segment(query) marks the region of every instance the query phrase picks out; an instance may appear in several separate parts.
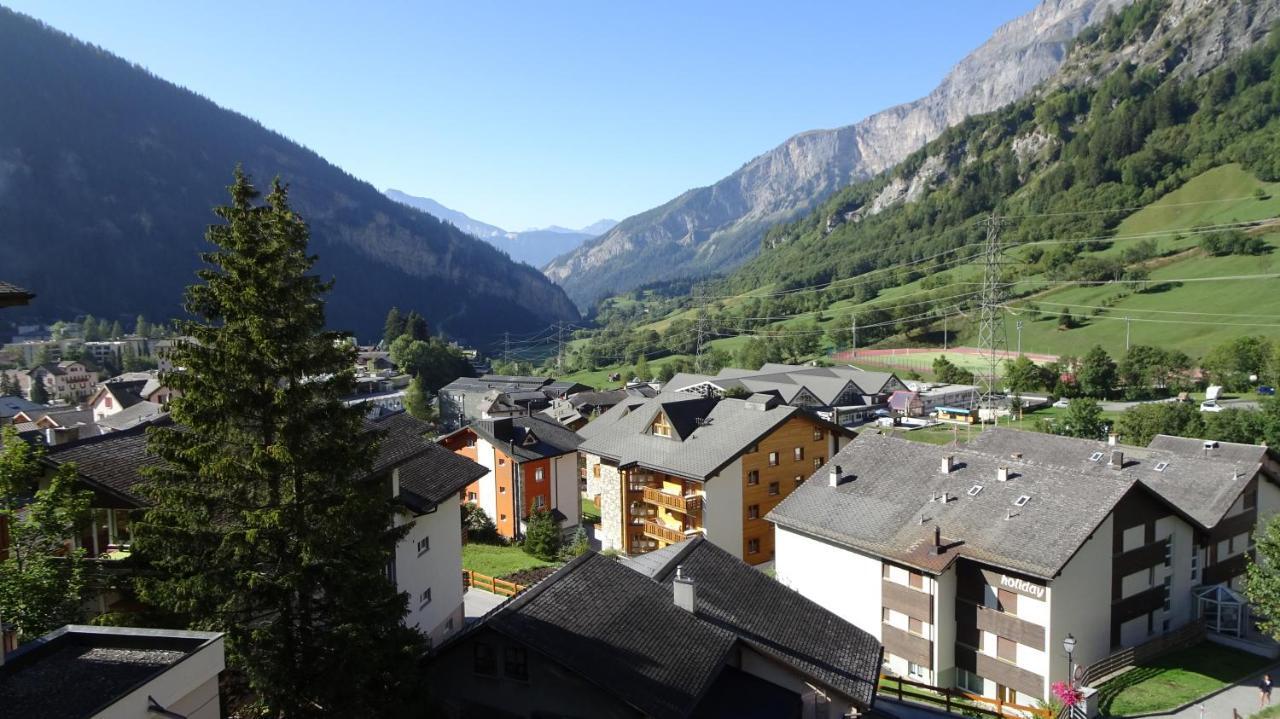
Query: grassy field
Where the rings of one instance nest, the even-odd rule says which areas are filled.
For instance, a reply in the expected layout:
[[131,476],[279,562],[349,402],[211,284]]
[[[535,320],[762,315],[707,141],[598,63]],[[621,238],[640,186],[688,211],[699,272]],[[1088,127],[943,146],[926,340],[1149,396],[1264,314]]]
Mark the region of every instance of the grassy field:
[[581,498],[581,508],[582,520],[584,524],[593,524],[600,522],[600,511],[591,499]]
[[499,578],[521,570],[549,566],[553,565],[524,552],[522,548],[514,546],[490,545],[470,543],[463,546],[462,557],[463,568],[477,573]]
[[1208,642],[1175,652],[1129,670],[1099,686],[1099,710],[1103,716],[1126,716],[1164,711],[1178,707],[1244,678],[1268,665],[1270,661],[1262,657]]
[[[944,445],[956,440],[962,443],[971,435],[975,435],[983,430],[977,426],[968,427],[946,424],[941,424],[921,429],[911,430],[899,429],[891,430],[890,433],[901,438],[922,443]],[[1066,409],[1047,407],[1026,413],[1022,418],[1002,419],[999,426],[1034,431],[1038,430],[1037,419],[1054,420],[1062,416]],[[1105,421],[1113,426],[1121,413],[1104,411],[1102,415]]]

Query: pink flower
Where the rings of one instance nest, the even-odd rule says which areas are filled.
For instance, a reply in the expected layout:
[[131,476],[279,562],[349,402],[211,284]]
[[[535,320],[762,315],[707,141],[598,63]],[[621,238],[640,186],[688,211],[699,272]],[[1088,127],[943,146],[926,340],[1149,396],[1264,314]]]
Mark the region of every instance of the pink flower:
[[1058,681],[1051,684],[1051,691],[1065,706],[1070,707],[1075,705],[1083,700],[1083,695],[1080,690],[1062,681]]

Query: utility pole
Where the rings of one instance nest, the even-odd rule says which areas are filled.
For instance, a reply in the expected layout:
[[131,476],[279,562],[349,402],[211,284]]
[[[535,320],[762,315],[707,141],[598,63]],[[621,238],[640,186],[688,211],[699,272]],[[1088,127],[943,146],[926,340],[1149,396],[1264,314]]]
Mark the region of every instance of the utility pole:
[[944,344],[944,353],[948,348],[948,327],[949,313],[944,315],[944,334],[943,338]]
[[856,315],[851,318],[851,359],[852,361],[857,348],[857,324]]
[[1127,316],[1124,318],[1126,323],[1125,330],[1125,347],[1126,353],[1130,350],[1130,330],[1131,322],[1130,317]]
[[562,372],[563,360],[563,322],[557,322],[557,359],[556,364],[558,373]]
[[1020,358],[1022,354],[1021,339],[1021,334],[1023,327],[1023,320],[1017,320],[1015,325],[1017,334],[1017,354]]
[[981,394],[979,402],[979,422],[984,410],[994,423],[998,423],[996,415],[999,373],[999,363],[1003,354],[1002,349],[1007,352],[1007,334],[1003,314],[1003,286],[1001,280],[1001,249],[999,239],[1000,218],[994,213],[985,221],[986,233],[984,260],[984,276],[981,294],[981,313],[979,327],[979,350],[986,360],[986,365],[980,382]]

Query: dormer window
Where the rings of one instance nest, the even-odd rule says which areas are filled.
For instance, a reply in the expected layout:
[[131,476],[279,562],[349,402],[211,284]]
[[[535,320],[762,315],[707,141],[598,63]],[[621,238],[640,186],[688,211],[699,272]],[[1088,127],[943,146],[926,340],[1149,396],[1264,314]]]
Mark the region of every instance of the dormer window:
[[654,420],[651,429],[653,435],[670,438],[673,433],[673,429],[668,419],[665,414],[660,412]]

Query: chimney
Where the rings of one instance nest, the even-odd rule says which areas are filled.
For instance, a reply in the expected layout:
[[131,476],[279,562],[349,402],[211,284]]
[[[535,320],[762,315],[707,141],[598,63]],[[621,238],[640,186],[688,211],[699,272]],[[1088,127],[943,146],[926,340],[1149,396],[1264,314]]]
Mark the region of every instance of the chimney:
[[1002,482],[1007,482],[1009,477],[1009,470],[1007,466],[1000,466],[997,470],[997,481]]
[[1118,437],[1117,433],[1113,432],[1109,432],[1107,436],[1107,442],[1108,446],[1113,446],[1113,447],[1117,445]]
[[954,468],[954,455],[949,454],[942,457],[941,464],[941,472],[944,474],[948,474],[952,472]]
[[942,554],[946,551],[941,540],[940,527],[939,525],[935,525],[934,538],[934,543],[930,553],[936,556]]
[[1107,466],[1113,469],[1122,469],[1124,465],[1124,453],[1120,450],[1112,450],[1110,456]]
[[683,573],[683,565],[677,565],[675,577],[673,581],[673,597],[675,605],[691,613],[696,613],[697,607],[696,593],[694,581]]
[[835,487],[839,486],[842,476],[842,467],[838,465],[833,465],[829,472],[829,487]]

